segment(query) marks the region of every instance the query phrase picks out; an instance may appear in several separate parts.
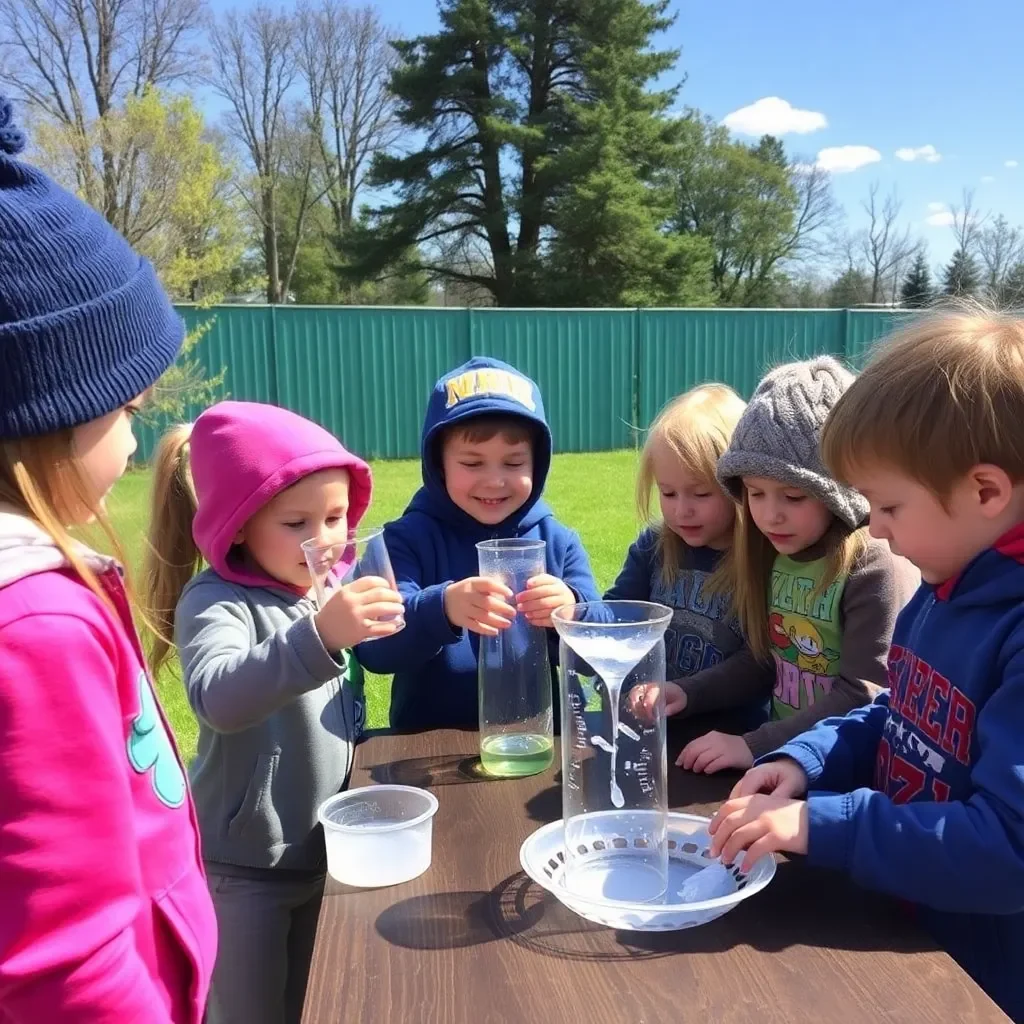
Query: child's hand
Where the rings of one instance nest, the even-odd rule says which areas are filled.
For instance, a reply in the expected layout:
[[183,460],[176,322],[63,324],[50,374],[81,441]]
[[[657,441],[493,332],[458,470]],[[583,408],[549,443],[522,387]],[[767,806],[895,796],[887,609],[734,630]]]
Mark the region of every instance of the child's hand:
[[[399,630],[403,604],[401,596],[381,577],[367,576],[337,588],[329,594],[323,607],[314,615],[314,624],[326,649],[332,652],[349,648],[369,638],[389,636]],[[377,621],[388,617],[396,617],[397,621]]]
[[808,821],[807,802],[763,794],[726,801],[719,809],[707,827],[712,839],[710,851],[713,857],[720,857],[723,864],[731,864],[741,851],[747,851],[741,866],[741,871],[749,871],[755,861],[765,854],[774,851],[806,854],[808,843]]
[[576,604],[576,597],[567,585],[561,580],[549,574],[541,574],[528,580],[526,590],[516,596],[518,611],[524,614],[531,625],[547,628],[552,626],[551,613],[561,606]]
[[730,800],[762,793],[782,798],[802,797],[806,794],[808,786],[808,778],[803,768],[795,761],[789,758],[782,758],[753,768],[747,772],[730,793]]
[[679,685],[673,682],[642,684],[631,689],[629,696],[631,713],[640,721],[648,725],[653,723],[659,694],[664,691],[666,716],[678,714],[685,709],[687,700],[686,694]]
[[484,577],[472,577],[451,584],[445,589],[443,599],[446,616],[452,625],[486,636],[497,636],[499,632],[509,627],[516,614],[515,610],[509,602],[513,597],[512,591],[497,580]]
[[729,768],[744,770],[751,768],[753,764],[753,756],[743,737],[712,731],[690,742],[676,760],[676,765],[697,773],[712,774]]

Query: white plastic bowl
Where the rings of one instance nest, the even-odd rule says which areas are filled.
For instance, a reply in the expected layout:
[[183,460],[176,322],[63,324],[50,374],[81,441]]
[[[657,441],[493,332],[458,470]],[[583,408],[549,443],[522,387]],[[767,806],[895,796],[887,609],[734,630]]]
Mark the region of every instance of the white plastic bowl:
[[410,786],[383,784],[353,789],[331,797],[320,806],[318,816],[325,832],[328,873],[342,884],[360,887],[378,887],[394,885],[414,879],[425,872],[431,863],[433,817],[439,807],[436,797],[426,790]]

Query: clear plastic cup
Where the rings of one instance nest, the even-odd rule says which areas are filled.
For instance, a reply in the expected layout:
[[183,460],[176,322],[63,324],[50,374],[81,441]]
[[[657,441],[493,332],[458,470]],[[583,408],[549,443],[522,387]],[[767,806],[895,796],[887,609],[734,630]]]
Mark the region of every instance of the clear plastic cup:
[[[304,541],[301,546],[311,575],[318,606],[322,608],[330,593],[336,586],[367,576],[382,577],[397,592],[396,578],[384,540],[382,527],[370,527],[347,530],[347,539],[327,544],[319,544],[313,539]],[[404,616],[399,614],[380,621],[397,621],[399,630],[405,626]],[[371,636],[366,642],[380,638]]]
[[[478,688],[480,755],[482,767],[490,775],[503,778],[529,776],[546,770],[553,764],[553,699],[547,630],[530,624],[525,615],[517,614],[510,626],[494,637],[480,636],[478,651]],[[528,579],[546,572],[545,541],[507,537],[477,543],[480,576],[497,579],[516,594],[525,590]]]
[[319,808],[318,817],[325,831],[328,873],[340,883],[360,887],[378,887],[394,885],[416,878],[429,868],[432,855],[432,822],[439,805],[436,797],[429,791],[414,787],[388,784],[352,789],[329,798]]

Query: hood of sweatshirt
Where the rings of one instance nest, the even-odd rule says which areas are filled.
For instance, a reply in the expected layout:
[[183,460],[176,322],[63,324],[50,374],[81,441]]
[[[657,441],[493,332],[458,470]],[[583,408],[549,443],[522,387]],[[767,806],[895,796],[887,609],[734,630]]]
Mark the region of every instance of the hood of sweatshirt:
[[191,436],[190,461],[198,508],[193,524],[193,537],[203,557],[222,578],[247,586],[283,587],[281,583],[261,573],[234,542],[241,527],[276,495],[309,474],[331,469],[343,469],[349,473],[348,527],[356,527],[368,507],[372,489],[371,469],[363,460],[348,451],[330,432],[313,422],[278,406],[250,402],[224,401],[211,406],[196,419]]
[[[528,529],[553,513],[542,499],[552,455],[552,437],[545,415],[541,393],[535,382],[508,364],[488,357],[475,357],[438,379],[429,399],[421,437],[421,458],[423,486],[413,498],[407,511],[419,511],[457,528],[472,537],[514,533]],[[501,523],[493,526],[482,524],[456,505],[449,496],[444,479],[441,456],[444,432],[455,424],[484,415],[512,416],[526,420],[534,426],[533,460],[533,486],[527,501]]]

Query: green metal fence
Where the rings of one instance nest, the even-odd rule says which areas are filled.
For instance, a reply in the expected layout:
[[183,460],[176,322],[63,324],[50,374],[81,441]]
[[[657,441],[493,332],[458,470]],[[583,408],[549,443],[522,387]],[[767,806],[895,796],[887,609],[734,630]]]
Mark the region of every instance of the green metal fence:
[[[179,308],[189,328],[212,318],[214,324],[195,352],[210,374],[226,369],[225,392],[233,398],[278,403],[322,423],[355,451],[372,458],[416,457],[426,400],[437,377],[476,354],[501,358],[538,380],[559,451],[598,451],[631,446],[666,400],[701,381],[726,381],[747,398],[766,368],[783,361],[829,352],[856,367],[862,364],[874,342],[906,314],[855,310],[609,309],[534,310],[343,307],[273,307],[227,306],[206,310]],[[162,425],[140,429],[139,459],[150,457]]]

